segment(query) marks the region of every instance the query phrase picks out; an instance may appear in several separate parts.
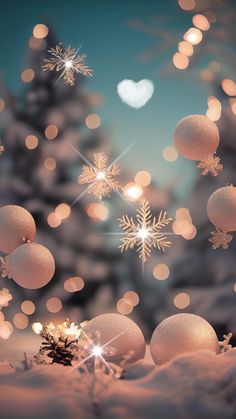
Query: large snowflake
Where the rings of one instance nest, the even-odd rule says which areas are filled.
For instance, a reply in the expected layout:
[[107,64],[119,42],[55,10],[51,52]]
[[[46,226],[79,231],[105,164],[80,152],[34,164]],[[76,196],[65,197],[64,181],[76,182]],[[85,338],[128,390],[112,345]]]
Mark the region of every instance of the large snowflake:
[[63,77],[66,83],[72,86],[75,84],[75,74],[81,74],[87,77],[92,76],[92,70],[85,64],[85,60],[86,56],[84,54],[80,55],[75,49],[69,47],[64,49],[58,45],[54,48],[50,48],[48,52],[50,53],[51,57],[43,60],[44,64],[42,66],[43,71],[55,71],[61,73],[59,79]]
[[208,241],[212,243],[212,248],[215,249],[222,247],[223,249],[227,249],[229,245],[229,244],[233,238],[233,236],[227,232],[220,229],[216,229],[215,231],[211,232],[211,237]]
[[166,212],[161,211],[157,217],[153,217],[150,210],[149,201],[143,200],[140,203],[136,213],[136,220],[126,215],[119,219],[119,225],[122,229],[124,233],[124,236],[121,240],[122,244],[120,246],[122,252],[136,247],[139,258],[145,263],[150,255],[153,246],[159,250],[165,251],[171,244],[166,235],[162,230],[166,226],[171,222],[171,218],[168,218]]
[[88,184],[87,192],[94,195],[97,198],[101,199],[109,196],[112,191],[118,191],[120,188],[118,181],[114,178],[121,172],[119,168],[116,164],[112,164],[109,166],[107,166],[108,158],[102,151],[98,153],[94,153],[94,157],[93,164],[89,165],[83,165],[82,172],[77,180],[81,184]]
[[222,171],[223,167],[223,166],[220,162],[220,158],[218,157],[214,157],[214,155],[210,155],[205,159],[199,163],[198,163],[197,167],[201,169],[202,169],[202,175],[208,175],[209,173],[213,175],[211,176],[217,176],[220,171]]

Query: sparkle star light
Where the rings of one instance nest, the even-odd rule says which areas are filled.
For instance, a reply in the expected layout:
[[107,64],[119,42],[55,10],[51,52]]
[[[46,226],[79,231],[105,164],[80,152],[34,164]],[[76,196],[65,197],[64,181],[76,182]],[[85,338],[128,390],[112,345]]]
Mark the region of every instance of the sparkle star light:
[[85,61],[86,57],[84,54],[78,54],[79,49],[72,48],[68,47],[64,49],[61,45],[57,45],[55,48],[51,48],[48,50],[50,57],[44,59],[42,67],[43,71],[55,71],[60,73],[58,81],[62,78],[66,81],[65,82],[71,86],[75,86],[75,74],[81,74],[86,77],[92,77],[92,70],[87,66]]

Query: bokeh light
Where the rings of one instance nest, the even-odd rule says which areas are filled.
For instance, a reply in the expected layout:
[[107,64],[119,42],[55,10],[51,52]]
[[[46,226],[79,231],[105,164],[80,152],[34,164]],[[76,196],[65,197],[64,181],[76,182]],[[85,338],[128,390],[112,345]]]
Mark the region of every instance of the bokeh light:
[[180,293],[179,293],[175,296],[174,301],[173,300],[175,306],[179,309],[183,309],[187,308],[190,304],[190,298],[188,294],[184,292]]
[[189,11],[194,9],[196,5],[196,1],[194,0],[178,0],[178,3],[180,7],[184,10]]
[[48,299],[46,305],[48,311],[52,313],[56,313],[60,311],[62,308],[62,304],[61,300],[57,297],[52,297]]
[[169,269],[167,265],[163,263],[160,263],[155,266],[153,270],[153,275],[156,279],[160,280],[164,280],[168,278],[170,273]]
[[26,329],[28,327],[29,321],[28,317],[24,314],[22,313],[18,313],[14,315],[13,322],[16,328],[21,329]]
[[231,108],[232,111],[235,116],[236,114],[236,99],[234,99],[230,98],[229,101]]
[[164,159],[169,162],[173,162],[177,160],[178,156],[178,153],[174,146],[169,146],[165,148],[164,147],[163,153],[162,151],[163,157]]
[[195,27],[203,31],[206,31],[210,29],[210,24],[208,20],[204,15],[200,14],[197,14],[193,16],[192,21]]
[[134,307],[138,305],[140,300],[138,295],[137,292],[133,291],[127,291],[124,295],[123,299],[126,300],[128,300],[132,305]]
[[138,172],[135,177],[135,182],[138,186],[143,187],[144,187],[148,186],[151,182],[151,176],[149,172],[143,170]]
[[2,112],[3,111],[5,107],[5,103],[3,99],[1,97],[0,99],[0,112]]
[[38,39],[40,39],[45,38],[48,34],[49,30],[47,26],[44,24],[38,24],[34,26],[33,31],[33,36]]
[[27,149],[32,150],[36,149],[38,146],[38,142],[39,144],[38,138],[34,135],[28,135],[25,139],[25,145]]
[[173,57],[173,63],[175,66],[177,68],[182,70],[187,68],[189,64],[189,60],[187,56],[179,52],[176,52]]
[[67,279],[64,283],[64,288],[66,291],[71,293],[80,291],[81,290],[84,288],[85,284],[83,279],[77,276],[76,277],[72,277]]
[[47,170],[51,171],[55,170],[56,166],[56,162],[54,158],[50,157],[49,157],[47,158],[46,158],[44,162],[44,166]]
[[182,206],[182,208],[178,208],[175,213],[175,216],[176,220],[187,220],[191,223],[192,223],[192,219],[189,211],[187,208],[183,208]]
[[71,208],[68,204],[64,203],[60,203],[55,209],[55,212],[58,217],[62,220],[64,220],[68,218],[70,216],[71,212]]
[[139,200],[143,193],[143,189],[138,185],[134,182],[130,182],[124,186],[123,193],[127,200],[134,201]]
[[220,119],[222,110],[222,106],[220,101],[215,97],[214,96],[210,96],[208,99],[208,108],[206,114],[206,115],[209,119],[213,121],[217,121]]
[[192,27],[184,34],[184,39],[193,45],[198,45],[202,40],[202,33],[199,29]]
[[192,56],[194,51],[193,46],[192,44],[187,41],[181,41],[180,43],[179,41],[178,48],[179,52],[184,55],[188,57]]
[[0,324],[0,337],[3,339],[8,339],[13,332],[13,328],[11,323],[7,321],[5,321]]
[[125,315],[126,315],[130,314],[133,310],[133,306],[130,301],[123,298],[122,298],[118,300],[117,305],[117,310],[120,314]]
[[52,212],[48,215],[47,219],[48,225],[52,228],[56,228],[60,226],[61,224],[61,219],[56,212]]
[[22,310],[24,314],[28,315],[32,315],[35,311],[36,307],[35,309],[35,305],[32,301],[28,300],[24,300],[26,301],[22,302],[21,306],[21,310]]
[[33,69],[29,68],[25,69],[21,72],[21,79],[24,83],[28,83],[32,81],[34,78],[34,73]]
[[90,114],[86,116],[85,122],[86,126],[90,129],[95,129],[99,127],[101,123],[101,121],[100,117],[96,114]]
[[223,79],[221,83],[223,91],[229,96],[236,96],[236,84],[233,80],[229,79]]
[[46,138],[50,140],[54,140],[57,137],[58,133],[58,127],[55,125],[48,125],[45,130],[45,134]]
[[108,217],[109,213],[108,209],[104,204],[98,203],[90,203],[87,209],[87,213],[89,217],[99,221],[105,221]]

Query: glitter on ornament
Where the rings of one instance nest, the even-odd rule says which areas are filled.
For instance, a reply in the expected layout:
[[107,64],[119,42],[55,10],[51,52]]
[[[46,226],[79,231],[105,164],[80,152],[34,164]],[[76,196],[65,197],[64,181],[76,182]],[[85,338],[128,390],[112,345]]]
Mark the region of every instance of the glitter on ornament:
[[43,71],[55,71],[60,73],[58,81],[62,78],[66,81],[65,82],[71,86],[75,86],[75,74],[81,74],[86,77],[92,77],[92,70],[86,65],[85,60],[86,56],[84,54],[80,55],[76,49],[68,47],[64,49],[59,45],[54,48],[50,48],[48,51],[51,56],[43,60],[44,64],[42,66]]
[[119,191],[120,187],[118,182],[115,178],[120,172],[120,170],[116,164],[112,164],[109,166],[107,166],[108,158],[102,151],[98,153],[94,153],[94,157],[93,164],[83,165],[81,174],[78,179],[78,184],[89,184],[87,191],[88,193],[93,195],[97,198],[101,199],[109,196],[112,191]]
[[172,233],[163,233],[161,229],[170,224],[171,218],[168,218],[166,212],[161,211],[157,217],[153,217],[151,213],[149,202],[145,200],[142,200],[139,205],[136,215],[136,219],[135,221],[127,215],[123,215],[123,218],[118,219],[120,228],[122,228],[124,237],[121,240],[122,244],[120,246],[122,252],[136,247],[139,258],[145,263],[151,254],[152,247],[164,251],[171,246],[171,242],[167,239],[166,235]]

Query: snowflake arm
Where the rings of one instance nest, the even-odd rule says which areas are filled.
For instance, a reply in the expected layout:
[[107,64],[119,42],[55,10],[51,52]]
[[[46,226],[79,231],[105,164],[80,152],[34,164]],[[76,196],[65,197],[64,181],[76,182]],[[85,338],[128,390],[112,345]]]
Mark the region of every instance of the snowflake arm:
[[229,245],[229,244],[233,238],[234,237],[230,234],[220,229],[216,228],[216,230],[212,232],[211,231],[211,236],[209,240],[212,244],[212,248],[215,249],[222,247],[223,249],[227,249]]
[[208,156],[196,166],[201,169],[202,169],[202,175],[205,175],[203,176],[210,174],[213,176],[217,176],[222,169],[223,169],[223,165],[220,162],[220,158],[218,157],[214,157],[214,155],[209,155],[211,156]]

